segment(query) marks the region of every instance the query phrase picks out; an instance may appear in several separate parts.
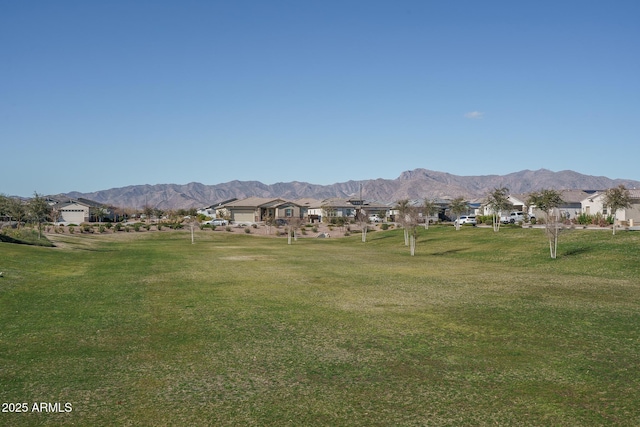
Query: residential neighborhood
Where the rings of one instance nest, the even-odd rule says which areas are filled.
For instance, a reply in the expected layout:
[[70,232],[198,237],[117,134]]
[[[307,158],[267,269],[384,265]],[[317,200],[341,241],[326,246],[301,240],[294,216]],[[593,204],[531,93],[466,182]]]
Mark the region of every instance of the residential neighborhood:
[[[257,197],[250,197],[241,199],[234,198],[215,202],[205,207],[195,210],[194,214],[211,219],[222,218],[233,224],[255,224],[273,220],[288,221],[295,218],[310,223],[334,222],[339,219],[353,221],[359,213],[376,221],[393,222],[398,220],[398,201],[383,201],[367,200],[361,197],[341,198],[335,197],[323,199],[301,198],[290,200],[283,198]],[[169,213],[148,208],[134,209],[117,208],[83,198],[46,197],[46,201],[51,208],[51,222],[61,225],[95,222],[115,222],[134,218],[146,218],[160,220]],[[559,190],[562,202],[556,209],[556,214],[564,220],[576,222],[579,217],[592,216],[599,216],[606,219],[614,214],[604,202],[605,190]],[[466,210],[455,215],[451,210],[452,196],[429,200],[436,208],[429,213],[424,210],[424,199],[407,200],[406,204],[417,212],[418,223],[453,222],[461,215],[486,216],[494,214],[485,199],[465,200]],[[627,190],[630,198],[630,206],[615,212],[615,224],[632,227],[640,224],[640,189]],[[535,206],[526,204],[531,194],[508,194],[508,200],[511,205],[507,212],[496,212],[500,216],[507,216],[513,212],[522,212],[522,219],[544,218],[544,214]],[[2,214],[6,222],[12,216],[5,210]]]

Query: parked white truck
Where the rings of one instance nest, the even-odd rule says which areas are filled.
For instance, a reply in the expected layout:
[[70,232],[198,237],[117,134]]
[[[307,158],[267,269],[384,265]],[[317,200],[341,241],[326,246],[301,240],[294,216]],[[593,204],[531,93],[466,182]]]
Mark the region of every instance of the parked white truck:
[[[525,213],[523,212],[511,212],[509,215],[501,217],[501,222],[505,224],[509,224],[510,223],[512,224],[525,222]],[[529,222],[531,219],[535,219],[535,216],[531,215],[529,217]]]

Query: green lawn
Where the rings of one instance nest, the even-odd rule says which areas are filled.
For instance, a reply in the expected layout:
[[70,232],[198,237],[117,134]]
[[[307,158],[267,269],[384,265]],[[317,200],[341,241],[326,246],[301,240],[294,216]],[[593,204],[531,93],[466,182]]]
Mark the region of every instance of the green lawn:
[[[640,426],[640,232],[572,231],[561,236],[557,260],[551,260],[542,230],[506,228],[495,234],[491,229],[434,227],[420,234],[415,258],[410,256],[400,230],[370,233],[366,244],[357,235],[342,239],[301,239],[288,246],[285,239],[207,231],[198,232],[193,246],[188,231],[55,236],[57,249],[0,243],[0,395],[2,403],[28,403],[29,413],[0,413],[0,425],[73,425],[384,426],[536,425],[541,426]],[[33,413],[34,402],[72,403],[71,413]]]

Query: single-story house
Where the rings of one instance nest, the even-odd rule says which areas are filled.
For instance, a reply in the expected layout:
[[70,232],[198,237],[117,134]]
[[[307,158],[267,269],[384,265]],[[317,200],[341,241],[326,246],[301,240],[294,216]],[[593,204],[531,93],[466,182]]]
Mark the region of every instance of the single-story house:
[[[566,219],[576,219],[582,212],[582,201],[591,194],[596,193],[592,191],[576,190],[558,190],[563,201],[556,210],[559,217]],[[543,218],[545,214],[533,206],[529,207],[530,213],[536,216],[536,218]]]
[[217,216],[217,211],[221,209],[224,205],[232,202],[237,200],[237,198],[233,198],[223,201],[224,202],[215,203],[209,206],[197,210],[197,214],[199,214],[207,216],[212,218],[216,218]]
[[[451,201],[452,200],[440,198],[434,198],[429,200],[434,203],[437,209],[436,213],[431,214],[428,218],[424,208],[424,199],[417,199],[409,200],[409,205],[418,211],[418,221],[422,223],[427,221],[427,219],[431,222],[436,222],[439,220],[447,220],[446,212],[450,205]],[[393,222],[398,218],[399,211],[397,208],[397,203],[395,203],[389,208],[388,215]]]
[[249,197],[245,199],[232,201],[220,207],[220,209],[225,211],[231,221],[238,223],[245,222],[252,223],[264,221],[270,218],[276,219],[301,218],[301,207],[297,204],[293,202],[278,198]]
[[[640,189],[630,189],[631,207],[629,208],[618,210],[615,214],[616,219],[619,221],[624,221],[631,225],[636,225],[640,224]],[[590,215],[601,214],[605,217],[612,214],[609,210],[609,208],[603,205],[603,201],[605,194],[604,190],[590,195],[581,201],[582,208],[581,212]]]
[[[582,211],[581,201],[590,193],[588,191],[580,190],[558,190],[562,198],[563,202],[557,209],[560,217],[568,219],[576,218]],[[529,206],[527,202],[531,194],[528,193],[524,194],[509,194],[508,199],[512,206],[509,212],[499,212],[499,216],[507,216],[511,211],[520,212],[525,212],[530,216],[534,216],[537,218],[543,218],[544,214],[534,206]],[[488,206],[484,205],[484,215],[491,215],[492,213]]]
[[89,222],[90,216],[90,207],[83,203],[76,201],[69,201],[57,204],[53,206],[54,212],[57,212],[57,217],[54,222],[79,224],[85,222]]
[[49,200],[52,210],[57,217],[53,221],[57,223],[74,224],[79,224],[84,222],[97,221],[101,221],[105,219],[112,219],[113,214],[109,208],[102,204],[88,199],[80,198],[78,199],[69,199],[65,201]]
[[309,206],[308,211],[308,217],[310,221],[321,221],[325,218],[345,218],[352,219],[356,216],[357,212],[361,210],[368,216],[374,214],[378,214],[382,217],[388,216],[389,206],[375,202],[368,202],[360,199],[328,198]]

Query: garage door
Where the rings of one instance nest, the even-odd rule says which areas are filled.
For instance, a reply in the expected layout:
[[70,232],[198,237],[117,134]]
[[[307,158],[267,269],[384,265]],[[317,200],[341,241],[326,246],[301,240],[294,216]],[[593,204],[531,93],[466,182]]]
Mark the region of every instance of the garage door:
[[253,222],[255,221],[255,217],[254,212],[253,210],[237,210],[233,212],[233,220],[236,222]]

